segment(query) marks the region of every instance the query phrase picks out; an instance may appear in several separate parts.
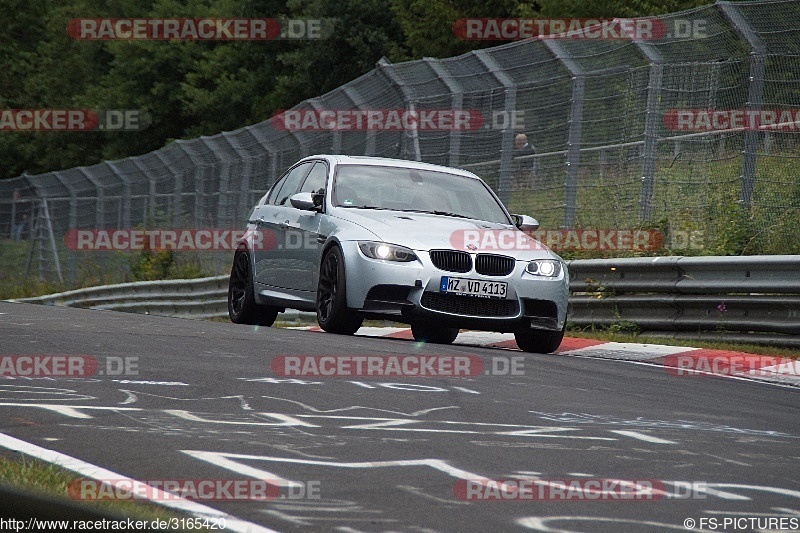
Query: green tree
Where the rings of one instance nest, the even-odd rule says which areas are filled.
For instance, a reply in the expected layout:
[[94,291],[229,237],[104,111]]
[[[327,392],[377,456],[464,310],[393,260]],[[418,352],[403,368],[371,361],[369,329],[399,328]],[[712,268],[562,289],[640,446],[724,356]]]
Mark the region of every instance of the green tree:
[[499,0],[495,1],[479,0],[459,0],[455,1],[443,0],[392,0],[392,11],[403,30],[410,53],[412,58],[431,57],[449,57],[462,54],[472,50],[497,45],[497,42],[485,41],[469,41],[458,39],[453,30],[453,24],[460,18],[485,18],[526,16],[519,0]]
[[404,45],[403,28],[391,15],[390,2],[386,0],[341,0],[334,2],[327,0],[289,1],[289,17],[299,19],[332,19],[333,31],[328,39],[293,42],[290,47],[278,56],[282,73],[277,77],[277,85],[270,101],[274,108],[288,108],[306,99],[326,93],[372,70],[378,60],[385,56],[391,61],[402,61],[410,58]]

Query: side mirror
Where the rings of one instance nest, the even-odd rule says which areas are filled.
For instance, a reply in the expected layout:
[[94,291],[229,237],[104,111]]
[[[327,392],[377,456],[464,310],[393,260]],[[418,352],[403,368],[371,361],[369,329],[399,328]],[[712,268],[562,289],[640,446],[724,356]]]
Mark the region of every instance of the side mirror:
[[289,201],[293,207],[302,210],[309,211],[313,211],[318,209],[317,205],[314,201],[313,194],[309,192],[299,192],[290,197]]
[[535,218],[525,215],[515,214],[511,215],[515,222],[515,224],[520,230],[524,232],[537,230],[539,227],[539,222]]

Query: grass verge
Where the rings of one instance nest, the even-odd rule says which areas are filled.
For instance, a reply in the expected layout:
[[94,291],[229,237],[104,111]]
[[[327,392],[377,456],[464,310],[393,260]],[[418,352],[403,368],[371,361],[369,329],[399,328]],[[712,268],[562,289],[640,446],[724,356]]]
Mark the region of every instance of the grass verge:
[[89,510],[110,515],[138,520],[167,520],[184,516],[151,502],[140,500],[123,500],[77,501],[70,497],[68,490],[70,483],[82,479],[74,473],[59,466],[20,454],[16,459],[0,456],[0,485],[73,503],[81,504]]

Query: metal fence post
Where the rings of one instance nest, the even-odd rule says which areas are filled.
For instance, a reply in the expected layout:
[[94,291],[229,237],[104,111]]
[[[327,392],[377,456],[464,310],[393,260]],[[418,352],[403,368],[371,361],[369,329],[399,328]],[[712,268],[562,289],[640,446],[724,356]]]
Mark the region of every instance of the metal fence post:
[[215,167],[218,171],[217,175],[218,181],[217,215],[216,220],[217,227],[223,227],[231,222],[231,215],[228,194],[230,189],[231,175],[231,162],[225,159],[216,151],[214,146],[210,145],[207,138],[200,137],[199,141],[206,151],[211,153],[217,160]]
[[[60,172],[53,172],[52,174],[60,183],[69,195],[68,231],[77,229],[77,221],[78,201],[75,192],[72,187],[70,187]],[[77,269],[76,260],[76,256],[77,252],[74,250],[68,250],[68,255],[69,261],[67,266],[69,279],[70,282],[74,282]]]
[[[392,84],[399,88],[403,95],[405,102],[405,106],[407,110],[413,112],[415,108],[414,98],[412,93],[408,86],[404,81],[392,67],[391,63],[384,57],[376,64],[378,71],[382,73]],[[417,161],[422,161],[422,156],[420,149],[417,129],[416,128],[410,133],[412,138],[413,154],[413,159]],[[406,136],[410,132],[405,132]]]
[[272,175],[272,183],[269,184],[270,187],[276,181],[280,174],[280,170],[278,166],[278,157],[273,151],[270,158],[270,168]]
[[[757,112],[761,110],[763,99],[765,68],[765,60],[767,52],[767,46],[761,38],[754,30],[738,8],[732,3],[718,0],[715,5],[719,8],[738,34],[745,40],[751,49],[747,108],[749,112]],[[744,135],[743,162],[741,181],[740,203],[745,210],[750,209],[755,182],[755,175],[756,159],[759,142],[759,132],[747,126]]]
[[181,194],[183,186],[183,172],[174,172],[170,169],[166,160],[161,150],[156,150],[154,154],[162,164],[165,170],[171,175],[173,182],[172,209],[172,223],[173,227],[179,227],[179,217],[182,210],[182,201]]
[[[508,206],[510,198],[510,186],[513,176],[513,152],[515,132],[510,122],[503,131],[500,165],[500,173],[497,193],[503,203]],[[505,96],[504,109],[507,116],[513,116],[516,109],[516,84],[491,55],[484,50],[477,50],[472,52],[476,57],[505,89]]]
[[107,165],[120,180],[123,185],[122,212],[122,227],[128,229],[131,227],[131,200],[132,190],[130,178],[126,173],[121,171],[113,161],[108,161]]
[[204,208],[204,202],[205,196],[202,181],[198,179],[197,167],[193,165],[190,170],[195,174],[192,177],[194,185],[193,197],[194,201],[193,216],[192,218],[196,227],[202,227]]
[[580,152],[585,91],[585,73],[583,68],[572,58],[561,44],[555,40],[545,39],[544,44],[572,75],[573,85],[570,112],[567,157],[567,167],[565,189],[565,203],[562,227],[569,228],[574,227],[577,207],[578,172],[580,163]]
[[[463,106],[463,91],[460,85],[456,80],[446,69],[440,60],[429,58],[424,58],[425,62],[446,85],[450,91],[451,95],[451,105],[453,110],[461,110]],[[449,156],[448,161],[449,166],[458,166],[460,157],[461,147],[461,133],[454,128],[450,132]]]
[[[234,166],[240,161],[238,157],[230,159],[222,159],[225,152],[214,150],[217,145],[215,142],[214,147],[209,147],[221,162],[219,177],[220,175],[219,186],[217,226],[226,228],[235,227],[235,205],[232,204],[235,197],[234,176]],[[225,138],[223,133],[222,137]]]
[[[329,153],[337,154],[341,152],[341,131],[337,128],[335,128],[330,131],[329,135],[331,139],[331,152]],[[316,111],[319,117],[321,112],[327,109],[320,103],[318,98],[313,98],[306,101]]]
[[[16,238],[15,233],[15,226],[17,225],[16,214],[16,209],[18,201],[15,195],[12,201],[11,205],[10,226],[9,234],[9,238],[13,239]],[[16,195],[19,192],[15,191]]]
[[[409,136],[411,140],[411,153],[413,156],[413,160],[418,161],[422,160],[419,138],[419,132],[418,128],[414,128],[410,131],[404,131],[404,138],[408,139]],[[407,104],[407,112],[412,116],[416,116],[416,107],[413,101],[412,101]],[[405,141],[403,145],[405,149]],[[404,154],[407,153],[404,149]]]
[[[47,226],[46,228],[50,246],[52,251],[54,264],[59,281],[63,284],[64,280],[62,274],[59,257],[54,235],[52,223],[46,198],[42,197],[41,201],[42,213],[43,217],[46,221]],[[41,243],[42,249],[44,248],[44,243]]]
[[86,167],[78,167],[78,169],[92,184],[95,188],[96,192],[96,215],[95,219],[97,228],[105,228],[105,216],[104,187],[91,173],[87,171]]
[[649,221],[652,216],[652,203],[654,191],[654,181],[658,144],[657,129],[659,121],[659,100],[662,86],[663,74],[663,58],[656,48],[650,44],[635,39],[634,43],[650,62],[648,78],[648,87],[644,134],[644,145],[642,149],[642,172],[639,205],[639,221]]
[[[271,186],[277,178],[279,170],[277,165],[278,157],[275,151],[271,149],[269,142],[263,136],[263,130],[255,126],[250,126],[245,128],[263,149],[267,156],[266,158],[269,165],[270,179],[266,185],[267,189]],[[253,206],[248,205],[248,208]]]
[[[366,102],[359,92],[349,85],[345,85],[343,89],[344,94],[348,97],[356,108],[357,109],[366,109],[367,105]],[[366,132],[365,147],[365,151],[364,155],[371,156],[377,155],[376,148],[376,134],[374,130],[368,129]]]
[[235,151],[238,159],[243,165],[238,175],[239,183],[238,193],[231,192],[231,196],[235,199],[231,215],[232,215],[231,227],[240,227],[243,223],[244,215],[239,211],[243,208],[248,209],[251,207],[249,199],[250,179],[253,172],[251,162],[251,158],[245,156],[247,152],[242,146],[236,136],[224,131],[221,135]]

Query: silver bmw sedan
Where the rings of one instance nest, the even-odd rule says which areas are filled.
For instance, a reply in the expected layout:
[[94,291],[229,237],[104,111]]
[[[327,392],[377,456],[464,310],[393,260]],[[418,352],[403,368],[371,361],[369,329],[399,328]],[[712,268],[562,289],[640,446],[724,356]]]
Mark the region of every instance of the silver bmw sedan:
[[228,312],[233,323],[271,326],[278,313],[290,309],[315,311],[320,327],[331,333],[354,335],[365,318],[388,319],[409,324],[415,340],[447,344],[454,342],[461,328],[514,333],[518,347],[527,352],[550,353],[560,345],[566,322],[569,274],[562,259],[527,234],[539,228],[536,219],[523,215],[510,214],[487,184],[477,176],[464,170],[405,160],[335,155],[315,155],[300,160],[283,174],[250,212],[246,231],[235,252],[228,290]]

